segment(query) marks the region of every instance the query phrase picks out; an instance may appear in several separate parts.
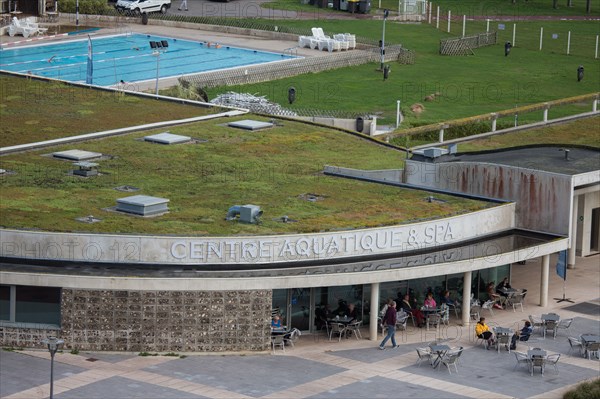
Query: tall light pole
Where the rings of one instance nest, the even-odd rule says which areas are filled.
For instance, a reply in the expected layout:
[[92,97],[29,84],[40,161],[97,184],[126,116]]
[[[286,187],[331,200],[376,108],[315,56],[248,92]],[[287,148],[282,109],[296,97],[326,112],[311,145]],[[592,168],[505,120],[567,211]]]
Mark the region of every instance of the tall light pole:
[[380,69],[383,71],[385,59],[385,30],[386,20],[389,14],[389,10],[385,8],[384,12],[383,25],[382,37],[381,46],[380,52],[381,50],[381,58]]
[[59,348],[64,342],[64,341],[52,336],[50,336],[41,342],[47,345],[49,351],[51,355],[51,362],[50,385],[50,392],[49,399],[53,399],[53,367],[54,357],[56,353]]
[[150,46],[153,51],[151,55],[156,56],[157,61],[156,70],[156,74],[155,95],[158,96],[159,94],[159,79],[160,73],[159,75],[160,63],[160,56],[163,51],[165,51],[168,46],[168,42],[165,40],[160,41],[149,41]]

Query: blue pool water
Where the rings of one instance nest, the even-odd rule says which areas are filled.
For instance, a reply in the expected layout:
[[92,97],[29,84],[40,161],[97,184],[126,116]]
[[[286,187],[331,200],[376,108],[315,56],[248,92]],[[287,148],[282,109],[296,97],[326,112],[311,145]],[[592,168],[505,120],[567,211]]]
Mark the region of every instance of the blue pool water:
[[[131,34],[114,36],[92,38],[93,54],[93,85],[109,86],[117,84],[122,80],[127,83],[156,79],[157,67],[161,78],[174,77],[208,71],[284,60],[292,58],[280,54],[242,49],[223,45],[217,49],[214,43],[209,49],[207,43],[142,34]],[[80,40],[33,46],[0,49],[0,69],[75,82],[86,82],[88,53],[88,38]],[[158,58],[155,50],[151,49],[149,41],[168,41],[168,47],[161,50]]]

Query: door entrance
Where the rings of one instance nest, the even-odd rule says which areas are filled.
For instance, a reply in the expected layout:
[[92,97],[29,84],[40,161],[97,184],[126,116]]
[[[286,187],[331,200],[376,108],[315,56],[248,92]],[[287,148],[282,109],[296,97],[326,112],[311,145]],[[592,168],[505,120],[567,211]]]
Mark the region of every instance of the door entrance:
[[590,252],[600,252],[600,208],[592,209],[591,222],[590,247]]

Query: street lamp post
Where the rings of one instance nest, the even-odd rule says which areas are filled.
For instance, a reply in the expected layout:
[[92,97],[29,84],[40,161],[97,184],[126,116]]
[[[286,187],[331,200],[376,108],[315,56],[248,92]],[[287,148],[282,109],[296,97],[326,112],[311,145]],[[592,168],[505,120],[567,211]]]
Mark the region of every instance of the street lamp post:
[[381,50],[381,58],[380,69],[383,71],[385,59],[385,30],[386,20],[389,14],[389,10],[385,8],[384,12],[383,25],[382,39],[380,52]]
[[78,29],[79,25],[79,0],[76,0],[76,26]]
[[53,367],[54,357],[56,353],[59,348],[64,342],[64,341],[52,336],[50,336],[41,342],[47,345],[49,351],[51,355],[51,362],[50,385],[50,394],[49,399],[53,399]]

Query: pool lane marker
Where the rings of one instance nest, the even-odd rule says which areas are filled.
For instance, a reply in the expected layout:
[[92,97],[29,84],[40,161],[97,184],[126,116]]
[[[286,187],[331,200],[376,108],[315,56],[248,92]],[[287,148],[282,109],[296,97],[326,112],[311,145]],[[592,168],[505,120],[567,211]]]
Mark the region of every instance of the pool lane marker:
[[1,43],[0,46],[4,47],[5,46],[17,45],[19,44],[31,42],[50,38],[54,38],[64,36],[68,36],[68,33],[61,33],[63,34],[59,34],[47,36],[40,36],[24,40],[13,42],[5,43]]

